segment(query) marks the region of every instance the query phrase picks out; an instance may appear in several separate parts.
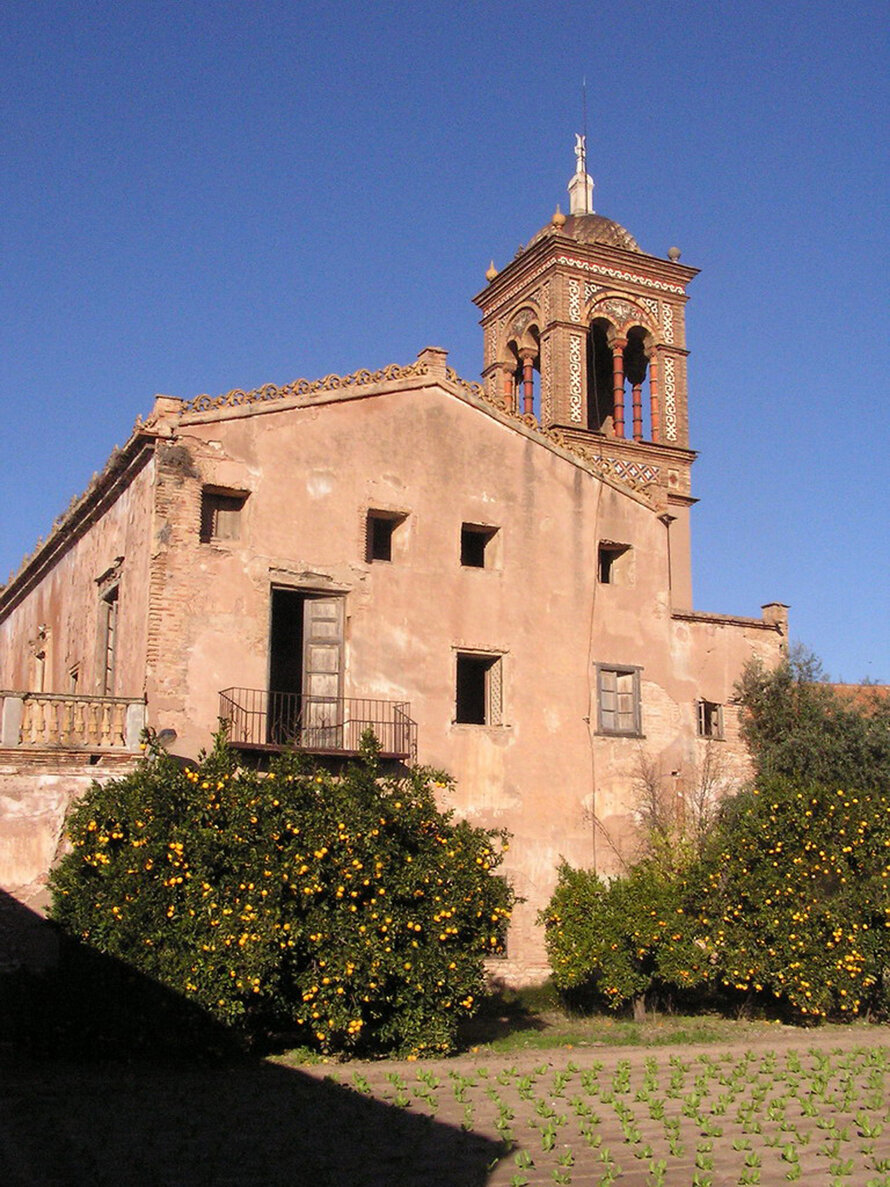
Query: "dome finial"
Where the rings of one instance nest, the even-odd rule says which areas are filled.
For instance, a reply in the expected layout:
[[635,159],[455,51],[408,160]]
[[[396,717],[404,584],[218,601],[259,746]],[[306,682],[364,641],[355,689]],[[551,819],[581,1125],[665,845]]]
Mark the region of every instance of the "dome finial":
[[575,134],[575,141],[576,170],[568,185],[568,189],[570,201],[570,215],[576,215],[593,213],[593,191],[594,183],[586,168],[586,135]]

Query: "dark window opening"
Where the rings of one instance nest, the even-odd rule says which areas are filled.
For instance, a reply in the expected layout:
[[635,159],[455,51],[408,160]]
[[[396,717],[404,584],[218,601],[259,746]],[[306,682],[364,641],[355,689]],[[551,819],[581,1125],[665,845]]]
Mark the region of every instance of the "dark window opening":
[[499,656],[458,654],[457,658],[456,679],[456,704],[455,719],[457,723],[488,725],[502,724],[502,693],[501,660]]
[[598,552],[598,581],[603,584],[614,584],[620,581],[622,567],[621,560],[629,551],[629,546],[613,544],[600,544]]
[[224,491],[205,487],[202,492],[200,541],[205,543],[215,540],[235,540],[241,537],[241,515],[247,496],[245,492]]
[[461,565],[468,567],[486,568],[486,554],[490,543],[498,530],[465,523],[461,528]]
[[723,723],[722,706],[718,703],[699,701],[698,706],[698,735],[705,738],[718,739],[723,739]]
[[366,528],[366,562],[381,561],[391,562],[393,555],[393,538],[396,530],[407,516],[383,511],[369,511],[367,515]]
[[588,333],[587,346],[587,376],[588,380],[587,403],[587,421],[589,429],[600,432],[605,432],[611,428],[613,407],[613,370],[612,355],[607,336],[607,323],[599,320],[593,322]]

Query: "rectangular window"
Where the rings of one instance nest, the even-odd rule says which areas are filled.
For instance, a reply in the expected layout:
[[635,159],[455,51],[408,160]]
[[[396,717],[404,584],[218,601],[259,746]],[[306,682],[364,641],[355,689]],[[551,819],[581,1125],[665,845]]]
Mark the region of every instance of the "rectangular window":
[[698,736],[718,740],[723,738],[723,723],[722,704],[702,700],[698,702]]
[[502,657],[488,654],[470,653],[459,653],[456,658],[456,672],[455,723],[490,725],[501,725],[503,720],[503,692]]
[[238,540],[241,535],[241,515],[247,496],[246,492],[229,491],[206,486],[202,491],[200,541],[206,543],[215,540]]
[[102,595],[100,604],[99,639],[99,690],[101,695],[108,696],[114,695],[116,662],[119,586],[114,586]]
[[598,581],[603,584],[626,584],[627,570],[627,557],[630,552],[630,546],[621,544],[601,543],[598,550]]
[[598,714],[598,728],[600,733],[616,735],[641,736],[641,716],[639,667],[609,667],[597,664]]
[[368,510],[366,521],[366,562],[380,561],[391,562],[393,558],[393,541],[397,530],[407,517],[406,514],[377,510]]
[[480,568],[491,567],[491,550],[490,546],[499,529],[487,526],[464,523],[461,528],[461,566]]

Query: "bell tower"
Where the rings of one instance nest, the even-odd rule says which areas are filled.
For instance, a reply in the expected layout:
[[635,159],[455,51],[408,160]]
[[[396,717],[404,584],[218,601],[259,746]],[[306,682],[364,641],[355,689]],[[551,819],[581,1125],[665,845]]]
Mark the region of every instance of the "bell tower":
[[593,180],[587,172],[585,140],[576,136],[576,169],[569,183],[569,215],[557,208],[551,219],[500,272],[490,266],[487,287],[473,299],[481,310],[484,336],[483,382],[489,397],[514,414],[531,419],[543,429],[558,429],[567,441],[582,448],[618,476],[661,490],[689,506],[691,453],[689,446],[685,320],[686,288],[698,271],[679,263],[680,252],[672,248],[666,260],[646,254],[625,228],[593,211]]

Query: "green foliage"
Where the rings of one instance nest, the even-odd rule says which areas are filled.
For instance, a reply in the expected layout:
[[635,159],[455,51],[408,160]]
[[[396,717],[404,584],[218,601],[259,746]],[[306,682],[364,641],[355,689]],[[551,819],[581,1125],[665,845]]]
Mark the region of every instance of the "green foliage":
[[722,988],[779,1002],[796,1020],[886,1014],[890,1009],[890,704],[875,694],[848,699],[817,679],[820,665],[809,656],[800,654],[772,671],[750,664],[738,686],[746,735],[757,769],[757,786],[725,801],[716,824],[707,816],[697,845],[684,847],[661,822],[658,779],[642,767],[643,815],[649,827],[651,857],[608,886],[591,873],[562,867],[553,900],[542,914],[555,981],[563,991],[590,987],[617,1008],[646,994]]
[[742,734],[752,753],[759,781],[790,777],[802,783],[851,788],[890,788],[890,701],[864,689],[855,700],[845,698],[830,685],[818,680],[819,664],[811,656],[800,653],[770,670],[757,663],[748,664],[736,689],[743,708]]
[[726,815],[708,877],[710,889],[703,923],[708,927],[707,941],[724,983],[736,989],[767,992],[786,1003],[797,1017],[851,1016],[867,1012],[886,1012],[888,1002],[884,971],[890,964],[890,803],[883,791],[848,792],[819,787],[803,788],[797,781],[773,781],[735,799]]
[[483,985],[483,957],[496,949],[513,901],[505,880],[492,875],[500,861],[497,833],[477,829],[437,811],[434,795],[445,776],[419,767],[400,780],[380,776],[372,748],[342,776],[306,767],[297,756],[282,756],[267,775],[238,767],[235,755],[221,739],[194,769],[182,769],[161,751],[153,751],[133,775],[91,789],[68,821],[72,848],[53,877],[54,917],[68,933],[169,987],[248,1039],[267,1032],[288,1032],[296,1042],[325,1051],[408,1052],[450,1049],[459,1020],[472,1013]]
[[699,940],[698,925],[692,905],[696,900],[696,886],[682,874],[666,875],[657,863],[644,860],[625,877],[607,883],[590,871],[572,869],[566,862],[560,866],[557,885],[548,907],[538,916],[546,931],[546,944],[555,984],[576,999],[598,995],[615,1010],[640,997],[659,994],[669,986],[686,990],[700,985],[708,975],[707,957]]

